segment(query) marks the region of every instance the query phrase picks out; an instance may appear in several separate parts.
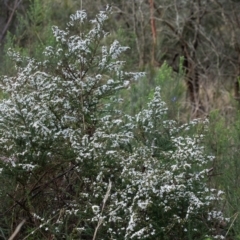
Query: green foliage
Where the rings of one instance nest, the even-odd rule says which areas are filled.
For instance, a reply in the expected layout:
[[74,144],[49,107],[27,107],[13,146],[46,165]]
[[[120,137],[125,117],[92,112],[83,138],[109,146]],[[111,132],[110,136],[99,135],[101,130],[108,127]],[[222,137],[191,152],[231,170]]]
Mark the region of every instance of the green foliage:
[[212,175],[215,177],[211,180],[211,184],[224,190],[226,194],[225,197],[225,203],[224,208],[228,216],[231,216],[231,220],[232,224],[229,230],[229,235],[237,236],[240,232],[239,217],[240,207],[239,196],[240,192],[238,187],[240,183],[239,173],[240,169],[239,161],[240,133],[240,128],[239,113],[236,114],[234,122],[230,125],[228,125],[225,119],[220,115],[219,111],[215,110],[217,111],[212,111],[209,117],[210,122],[209,129],[205,144],[208,151],[212,152],[216,157],[212,165],[213,169]]
[[[131,46],[127,53],[128,57],[125,59],[126,63],[126,68],[131,69],[138,61],[137,57],[138,57],[135,51],[132,50],[134,49],[133,47],[136,43],[136,37],[133,32],[129,29],[128,29],[121,27],[117,27],[117,28],[114,34],[111,35],[117,39],[124,45]],[[116,20],[112,19],[113,22]]]
[[45,46],[50,45],[54,40],[51,33],[52,20],[51,19],[51,13],[49,3],[38,0],[32,0],[26,13],[26,15],[18,15],[18,27],[17,31],[15,35],[15,42],[16,46],[21,46],[26,51],[28,55],[35,57],[40,57],[43,50]]
[[[173,72],[172,68],[167,65],[167,63],[163,63],[163,64],[158,70],[153,70],[149,69],[149,72],[146,77],[131,85],[128,90],[123,90],[120,94],[121,98],[127,99],[121,104],[121,108],[131,114],[136,114],[140,110],[146,107],[148,101],[153,98],[155,86],[161,86],[162,98],[167,104],[168,108],[168,117],[173,119],[178,118],[179,120],[180,111],[183,105],[184,91],[184,86],[182,82],[183,73],[181,65],[179,68],[179,73]],[[155,73],[151,73],[152,70]]]
[[158,85],[161,86],[162,92],[162,96],[164,100],[167,104],[169,109],[168,116],[171,118],[175,118],[176,116],[179,120],[179,117],[180,111],[183,105],[185,92],[185,88],[183,82],[183,74],[181,65],[180,65],[178,73],[174,73],[172,69],[164,62],[163,64],[157,73],[155,79],[156,79],[154,85]]
[[18,52],[21,52],[21,56],[30,56],[40,60],[42,60],[42,53],[46,46],[54,46],[55,40],[52,34],[51,28],[53,24],[53,15],[51,2],[47,1],[35,0],[31,0],[27,9],[24,15],[20,13],[17,16],[17,26],[16,30],[14,34],[8,32],[5,41],[3,53],[4,55],[4,61],[0,68],[1,74],[14,74],[15,70],[7,54],[9,48],[13,49]]

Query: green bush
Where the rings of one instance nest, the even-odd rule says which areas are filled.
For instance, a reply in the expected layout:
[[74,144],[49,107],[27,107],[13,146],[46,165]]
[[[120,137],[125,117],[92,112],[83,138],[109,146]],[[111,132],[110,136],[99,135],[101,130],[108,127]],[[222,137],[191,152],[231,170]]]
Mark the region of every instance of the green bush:
[[209,119],[210,123],[208,132],[207,132],[204,144],[207,151],[212,153],[216,156],[212,164],[212,168],[213,170],[211,174],[213,176],[210,182],[213,187],[221,188],[225,192],[224,203],[224,213],[231,217],[231,227],[228,233],[234,236],[239,236],[240,232],[239,215],[240,207],[239,195],[240,193],[239,188],[240,180],[239,175],[240,167],[239,163],[240,129],[239,130],[240,122],[240,118],[239,112],[236,113],[233,121],[229,124],[227,119],[224,118],[218,110],[210,112]]
[[21,232],[21,239],[157,239],[201,239],[209,236],[218,239],[224,239],[224,231],[219,227],[221,222],[226,221],[216,204],[221,200],[222,192],[208,186],[208,171],[207,164],[214,158],[205,154],[201,142],[203,135],[188,135],[191,129],[202,124],[203,128],[207,123],[196,120],[178,127],[175,121],[166,119],[167,108],[160,95],[160,88],[156,87],[151,100],[141,111],[132,116],[123,113],[116,108],[122,100],[117,93],[132,84],[145,74],[124,71],[124,61],[119,60],[120,56],[128,47],[122,47],[116,39],[108,46],[104,45],[108,34],[103,29],[110,10],[99,12],[95,19],[89,20],[85,11],[78,11],[71,16],[65,31],[53,26],[53,34],[57,42],[57,47],[47,47],[44,52],[43,60],[39,62],[31,58],[25,58],[10,50],[10,54],[17,66],[17,75],[12,77],[2,76],[0,85],[2,90],[7,93],[8,98],[2,100],[0,104],[0,128],[1,178],[6,185],[0,192],[1,201],[4,205],[0,212],[3,235],[7,236],[22,219],[26,219]]

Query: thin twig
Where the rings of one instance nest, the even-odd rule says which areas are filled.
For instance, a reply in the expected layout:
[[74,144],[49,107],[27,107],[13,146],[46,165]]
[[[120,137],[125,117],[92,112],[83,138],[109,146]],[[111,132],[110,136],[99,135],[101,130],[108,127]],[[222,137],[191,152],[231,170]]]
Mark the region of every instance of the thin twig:
[[23,220],[22,221],[17,227],[13,233],[8,240],[13,240],[19,232],[21,229],[21,228],[25,222],[26,220],[25,219]]
[[103,201],[103,205],[101,211],[101,218],[100,216],[96,229],[95,227],[94,235],[92,240],[95,240],[97,235],[98,230],[102,223],[103,223],[103,219],[102,214],[105,207],[106,202],[110,195],[111,188],[112,186],[112,182],[109,180],[108,188],[104,198]]
[[228,230],[225,236],[225,238],[228,234],[233,225],[239,214],[239,213],[238,211],[235,215],[235,216],[229,228],[228,229]]

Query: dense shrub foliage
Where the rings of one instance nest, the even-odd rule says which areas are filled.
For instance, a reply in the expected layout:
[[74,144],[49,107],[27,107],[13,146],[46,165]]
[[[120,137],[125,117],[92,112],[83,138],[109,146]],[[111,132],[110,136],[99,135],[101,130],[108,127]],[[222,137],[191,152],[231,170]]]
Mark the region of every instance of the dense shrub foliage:
[[[146,108],[133,116],[127,115],[117,109],[119,102],[128,100],[118,98],[116,93],[129,87],[145,74],[124,71],[124,63],[121,59],[121,53],[128,49],[122,46],[116,40],[108,45],[107,34],[104,30],[104,22],[108,19],[109,9],[101,12],[92,20],[88,21],[86,11],[78,11],[72,15],[66,29],[62,30],[53,26],[53,33],[57,42],[57,48],[47,47],[44,53],[44,60],[40,62],[30,58],[23,58],[15,52],[9,51],[16,64],[17,73],[14,77],[3,76],[1,80],[1,88],[7,97],[0,102],[0,128],[1,178],[8,187],[0,191],[0,196],[7,212],[1,211],[3,225],[7,235],[22,219],[26,219],[21,232],[21,239],[179,239],[202,239],[209,236],[215,239],[224,239],[224,226],[227,221],[215,206],[221,199],[222,192],[207,186],[209,170],[207,164],[214,158],[205,154],[201,142],[203,135],[199,134],[193,136],[188,132],[193,128],[201,125],[204,132],[208,122],[196,120],[181,126],[172,120],[166,119],[167,108],[160,95],[160,88],[156,87],[155,91]],[[5,216],[11,212],[12,218]]]

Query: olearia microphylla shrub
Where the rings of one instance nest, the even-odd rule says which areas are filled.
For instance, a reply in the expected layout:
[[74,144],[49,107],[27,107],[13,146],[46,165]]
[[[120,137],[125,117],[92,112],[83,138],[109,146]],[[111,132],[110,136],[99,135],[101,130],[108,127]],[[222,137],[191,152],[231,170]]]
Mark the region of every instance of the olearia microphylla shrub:
[[47,47],[44,53],[44,59],[41,63],[31,58],[23,58],[17,53],[10,50],[10,54],[16,64],[17,74],[11,77],[5,76],[1,77],[1,88],[7,97],[0,102],[0,128],[1,178],[13,187],[1,192],[0,198],[9,198],[4,209],[11,208],[9,218],[4,223],[11,233],[22,219],[27,219],[21,231],[21,239],[172,239],[201,239],[205,237],[216,239],[224,239],[224,231],[218,227],[227,221],[217,207],[221,205],[222,192],[208,187],[208,164],[214,156],[206,156],[201,143],[202,135],[191,135],[188,131],[196,125],[208,126],[206,122],[193,121],[180,127],[172,120],[166,120],[167,107],[161,99],[159,86],[155,89],[155,93],[146,108],[134,116],[127,115],[116,108],[123,99],[117,99],[117,92],[129,87],[145,73],[124,71],[124,62],[121,58],[121,54],[128,49],[115,40],[107,46],[107,34],[104,30],[104,25],[111,11],[107,9],[99,13],[94,20],[88,20],[86,11],[78,11],[70,17],[65,31],[53,26],[53,33],[57,42],[57,48]]

